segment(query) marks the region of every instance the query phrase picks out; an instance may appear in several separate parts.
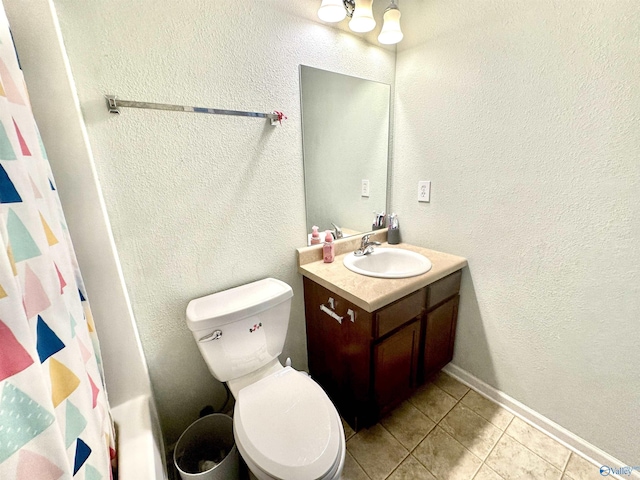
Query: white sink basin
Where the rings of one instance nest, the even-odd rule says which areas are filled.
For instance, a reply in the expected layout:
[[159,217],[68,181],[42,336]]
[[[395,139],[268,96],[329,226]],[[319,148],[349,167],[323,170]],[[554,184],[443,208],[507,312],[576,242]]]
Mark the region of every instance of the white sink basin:
[[415,252],[398,248],[375,248],[372,254],[361,256],[357,256],[353,253],[345,256],[343,262],[346,268],[356,273],[368,276],[383,278],[406,278],[423,274],[429,271],[432,267],[431,261],[426,257]]

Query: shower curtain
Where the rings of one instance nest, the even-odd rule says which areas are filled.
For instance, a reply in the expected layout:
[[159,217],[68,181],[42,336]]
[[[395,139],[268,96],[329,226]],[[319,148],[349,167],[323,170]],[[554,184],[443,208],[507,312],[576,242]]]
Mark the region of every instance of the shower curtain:
[[8,26],[6,15],[0,2],[0,480],[55,480],[59,479],[108,480],[112,478],[111,459],[115,456],[113,429],[103,382],[100,352],[94,324],[50,167],[31,109],[27,92]]

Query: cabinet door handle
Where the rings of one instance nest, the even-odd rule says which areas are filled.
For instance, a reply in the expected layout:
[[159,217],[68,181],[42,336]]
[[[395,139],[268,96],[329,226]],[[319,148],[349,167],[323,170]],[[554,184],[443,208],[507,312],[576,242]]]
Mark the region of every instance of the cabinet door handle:
[[355,313],[352,309],[348,309],[347,311],[347,315],[350,317],[350,321],[353,323],[355,323]]
[[342,324],[343,317],[339,315],[327,307],[323,304],[320,305],[320,310],[327,314],[336,320],[338,323]]

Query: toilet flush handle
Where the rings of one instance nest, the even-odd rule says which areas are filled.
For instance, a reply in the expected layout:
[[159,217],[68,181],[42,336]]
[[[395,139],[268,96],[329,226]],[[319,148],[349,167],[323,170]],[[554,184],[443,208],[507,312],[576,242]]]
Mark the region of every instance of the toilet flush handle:
[[222,335],[222,331],[220,330],[216,330],[202,337],[197,341],[199,342],[206,342],[219,339]]

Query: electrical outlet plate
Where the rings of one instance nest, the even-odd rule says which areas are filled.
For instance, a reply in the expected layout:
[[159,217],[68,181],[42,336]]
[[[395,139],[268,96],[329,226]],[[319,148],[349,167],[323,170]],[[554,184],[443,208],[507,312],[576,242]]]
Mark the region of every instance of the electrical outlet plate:
[[431,181],[418,181],[418,202],[430,202]]
[[361,189],[361,196],[364,197],[369,197],[370,195],[370,189],[369,180],[364,179],[362,180]]

